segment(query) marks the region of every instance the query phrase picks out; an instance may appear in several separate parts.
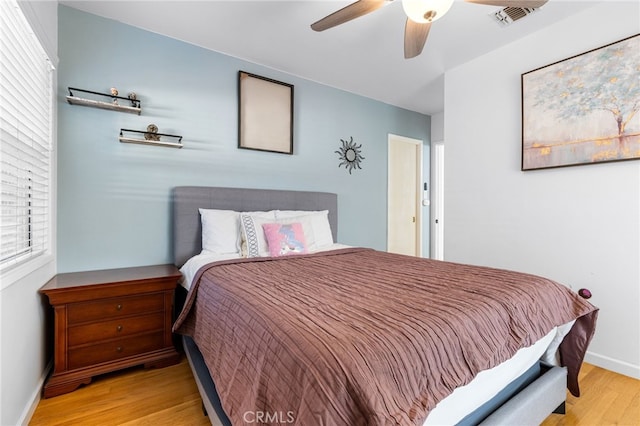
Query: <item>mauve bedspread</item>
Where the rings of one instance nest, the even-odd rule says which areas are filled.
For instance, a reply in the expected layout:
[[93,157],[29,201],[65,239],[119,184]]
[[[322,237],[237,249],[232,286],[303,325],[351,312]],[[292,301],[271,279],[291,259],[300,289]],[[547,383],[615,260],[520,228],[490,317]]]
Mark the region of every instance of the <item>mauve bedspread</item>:
[[283,258],[244,259],[218,262],[204,267],[197,273],[183,310],[174,326],[174,331],[192,336],[204,356],[227,415],[234,424],[243,424],[257,416],[275,423],[292,422],[302,425],[420,425],[434,406],[456,388],[469,382],[479,371],[491,368],[509,358],[520,348],[531,345],[554,327],[578,319],[561,346],[563,360],[569,363],[570,389],[577,394],[577,374],[595,327],[597,309],[562,285],[540,277],[503,270],[428,260],[359,248]]

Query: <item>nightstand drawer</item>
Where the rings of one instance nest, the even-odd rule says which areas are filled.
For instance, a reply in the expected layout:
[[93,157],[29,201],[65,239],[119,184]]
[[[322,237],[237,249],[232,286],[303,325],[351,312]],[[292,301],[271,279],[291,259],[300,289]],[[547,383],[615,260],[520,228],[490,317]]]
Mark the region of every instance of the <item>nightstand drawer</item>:
[[68,345],[71,347],[83,344],[97,342],[103,340],[128,336],[130,335],[164,329],[164,313],[160,311],[155,313],[132,317],[122,318],[106,321],[91,323],[69,327],[68,334]]
[[108,319],[150,312],[164,311],[164,296],[161,292],[130,297],[124,297],[108,299],[104,299],[93,302],[86,302],[74,304],[69,304],[67,308],[67,319],[69,325],[98,320]]
[[70,349],[69,348],[67,357],[69,369],[75,369],[105,362],[113,361],[122,358],[132,356],[162,348],[164,347],[164,331],[158,331],[158,332],[109,341],[103,343]]

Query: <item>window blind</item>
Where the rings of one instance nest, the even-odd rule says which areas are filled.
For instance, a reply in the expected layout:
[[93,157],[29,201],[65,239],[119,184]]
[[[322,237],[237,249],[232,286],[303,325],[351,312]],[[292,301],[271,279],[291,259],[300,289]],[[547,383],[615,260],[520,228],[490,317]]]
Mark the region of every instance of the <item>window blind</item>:
[[0,225],[0,272],[48,251],[50,243],[50,192],[53,103],[53,68],[44,50],[15,0],[2,0],[0,4]]

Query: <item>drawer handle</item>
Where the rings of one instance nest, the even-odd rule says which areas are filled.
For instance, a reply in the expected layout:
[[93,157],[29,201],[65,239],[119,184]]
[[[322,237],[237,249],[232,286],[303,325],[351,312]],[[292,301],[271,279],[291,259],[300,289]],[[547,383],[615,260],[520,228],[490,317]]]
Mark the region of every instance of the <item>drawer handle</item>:
[[116,328],[116,329],[118,332],[122,331],[123,327],[122,325],[118,325]]
[[118,352],[122,352],[123,348],[120,346],[118,346],[116,350]]
[[122,304],[118,304],[116,307],[116,308],[118,311],[122,310]]

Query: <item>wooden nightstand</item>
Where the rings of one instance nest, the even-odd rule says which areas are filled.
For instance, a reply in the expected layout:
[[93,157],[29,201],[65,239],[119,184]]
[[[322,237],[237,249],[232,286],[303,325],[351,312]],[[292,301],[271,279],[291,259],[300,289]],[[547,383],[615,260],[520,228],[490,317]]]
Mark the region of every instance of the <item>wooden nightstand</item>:
[[171,328],[174,292],[181,273],[172,265],[158,265],[152,266],[58,274],[39,290],[48,297],[54,311],[54,369],[43,388],[45,398],[73,391],[82,384],[90,383],[93,376],[141,364],[147,367],[163,367],[177,363],[180,356],[173,345]]

